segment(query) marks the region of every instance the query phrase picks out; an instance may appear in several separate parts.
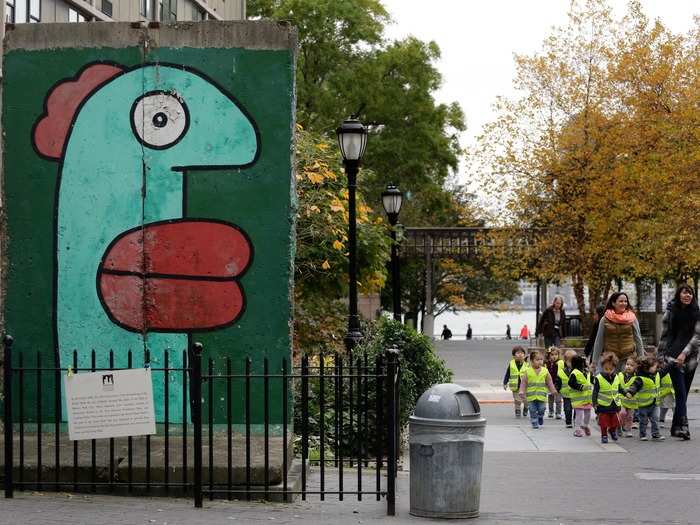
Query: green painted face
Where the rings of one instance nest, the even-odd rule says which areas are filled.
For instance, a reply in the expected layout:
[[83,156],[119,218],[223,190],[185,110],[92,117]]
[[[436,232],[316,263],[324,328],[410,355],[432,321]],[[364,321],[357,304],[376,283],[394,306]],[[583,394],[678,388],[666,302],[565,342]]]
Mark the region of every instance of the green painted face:
[[[264,355],[276,369],[289,356],[293,243],[293,192],[290,148],[293,126],[293,54],[286,50],[210,49],[151,49],[148,63],[129,68],[118,64],[138,64],[143,58],[139,48],[112,49],[96,48],[9,52],[6,57],[3,120],[15,131],[6,138],[5,196],[8,203],[8,283],[5,313],[7,331],[15,337],[17,349],[39,349],[44,364],[54,362],[57,353],[62,368],[72,364],[73,350],[78,350],[78,367],[90,367],[90,350],[95,349],[97,368],[107,366],[111,349],[116,367],[125,366],[131,350],[134,366],[141,366],[146,348],[155,369],[162,365],[167,351],[170,367],[178,367],[191,339],[204,343],[205,359],[213,358],[217,369],[231,359],[234,372],[241,370],[245,356],[252,357],[254,371],[261,368]],[[184,394],[179,373],[168,377],[170,422],[181,420]],[[165,397],[163,372],[153,372],[157,416],[163,413]],[[225,413],[225,405],[217,402],[214,408],[217,420]],[[241,399],[235,398],[234,413],[242,414]],[[279,420],[280,411],[274,408],[270,418]],[[254,384],[254,403],[262,395]]]

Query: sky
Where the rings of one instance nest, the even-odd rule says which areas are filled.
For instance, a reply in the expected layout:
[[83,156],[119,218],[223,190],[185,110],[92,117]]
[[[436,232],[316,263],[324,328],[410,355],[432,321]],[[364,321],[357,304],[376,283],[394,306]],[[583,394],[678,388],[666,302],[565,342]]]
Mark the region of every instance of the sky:
[[[465,113],[467,130],[461,137],[462,146],[468,147],[480,133],[482,125],[495,119],[491,106],[497,96],[513,96],[512,80],[515,73],[513,53],[528,54],[539,50],[542,42],[551,27],[565,24],[570,0],[381,0],[395,22],[387,28],[386,35],[393,40],[412,35],[427,41],[433,39],[441,48],[441,59],[436,65],[443,76],[443,87],[434,95],[439,102],[458,101]],[[672,31],[685,32],[694,25],[693,14],[700,14],[700,2],[696,0],[641,0],[649,19],[660,18]],[[616,15],[623,15],[627,4],[626,0],[610,0]],[[474,184],[462,170],[457,179],[462,183]]]

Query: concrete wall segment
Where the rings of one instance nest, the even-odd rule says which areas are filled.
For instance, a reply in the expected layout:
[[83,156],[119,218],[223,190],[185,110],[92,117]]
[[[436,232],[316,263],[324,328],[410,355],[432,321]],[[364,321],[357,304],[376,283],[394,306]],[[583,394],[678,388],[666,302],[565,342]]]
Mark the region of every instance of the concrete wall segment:
[[139,45],[145,40],[150,40],[154,46],[181,48],[187,47],[198,48],[235,48],[269,50],[296,50],[297,42],[297,30],[288,24],[265,21],[204,21],[202,22],[180,22],[172,24],[162,24],[156,28],[139,25],[129,22],[69,24],[54,23],[50,24],[19,24],[9,28],[5,33],[4,48],[6,53],[16,49],[33,50],[71,48],[124,48]]

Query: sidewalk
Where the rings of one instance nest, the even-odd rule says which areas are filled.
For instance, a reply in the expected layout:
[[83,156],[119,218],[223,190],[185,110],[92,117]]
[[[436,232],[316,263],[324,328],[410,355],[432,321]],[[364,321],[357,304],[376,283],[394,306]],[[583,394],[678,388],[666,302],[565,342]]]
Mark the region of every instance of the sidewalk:
[[[590,438],[574,438],[560,421],[547,419],[543,429],[536,431],[528,428],[529,420],[512,418],[510,406],[488,405],[485,410],[488,421],[486,450],[483,469],[480,518],[469,520],[470,524],[497,524],[656,523],[700,523],[700,506],[697,502],[700,480],[697,438],[687,443],[670,439],[662,443],[642,442],[635,438],[622,439],[618,444],[600,445],[596,431]],[[386,503],[370,497],[358,502],[356,497],[339,502],[334,495],[321,502],[318,495],[310,495],[308,500],[290,504],[205,500],[203,509],[194,509],[190,499],[133,498],[42,493],[16,493],[15,499],[0,501],[0,525],[98,524],[111,525],[153,524],[184,525],[244,523],[249,524],[273,523],[315,525],[427,522],[432,521],[410,516],[409,486],[410,464],[405,460],[397,481],[397,517],[386,517]],[[700,396],[691,396],[691,418],[700,417]],[[354,487],[356,474],[346,471],[346,488]],[[700,436],[700,429],[695,418],[691,423],[694,436]],[[370,470],[362,481],[369,486],[375,481]],[[313,470],[309,485],[318,484],[318,469]],[[327,480],[335,478],[328,471]]]

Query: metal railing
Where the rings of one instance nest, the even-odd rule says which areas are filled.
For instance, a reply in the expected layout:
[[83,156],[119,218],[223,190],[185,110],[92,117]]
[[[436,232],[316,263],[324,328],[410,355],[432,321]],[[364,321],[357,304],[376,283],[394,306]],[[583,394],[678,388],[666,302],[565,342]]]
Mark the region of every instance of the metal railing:
[[[62,414],[61,381],[68,368],[43,365],[40,352],[28,354],[13,349],[12,339],[6,336],[4,352],[4,496],[11,498],[15,489],[127,493],[192,495],[196,507],[202,506],[204,496],[269,500],[275,497],[289,502],[297,494],[304,500],[310,495],[343,497],[351,495],[362,501],[362,496],[386,497],[388,514],[394,515],[398,441],[399,367],[395,349],[373,359],[364,356],[344,357],[339,355],[302,357],[299,366],[293,366],[284,358],[273,370],[267,357],[256,363],[246,356],[242,371],[235,372],[231,358],[216,361],[209,357],[203,366],[202,345],[195,343],[180,355],[182,366],[170,366],[174,353],[164,352],[162,367],[153,367],[147,350],[138,361],[145,367],[151,367],[154,382],[162,382],[162,420],[157,425],[157,435],[69,442]],[[97,368],[95,351],[90,351],[90,368],[78,368],[78,351],[74,352],[71,373],[125,369],[114,366],[114,353],[109,352],[109,367]],[[183,393],[180,414],[172,414],[169,401],[172,375],[179,375]],[[29,406],[24,391],[34,388],[36,402]],[[311,483],[309,473],[312,466],[318,468],[318,480]],[[128,352],[126,370],[135,364],[135,354]],[[352,487],[347,475],[354,468]]]

